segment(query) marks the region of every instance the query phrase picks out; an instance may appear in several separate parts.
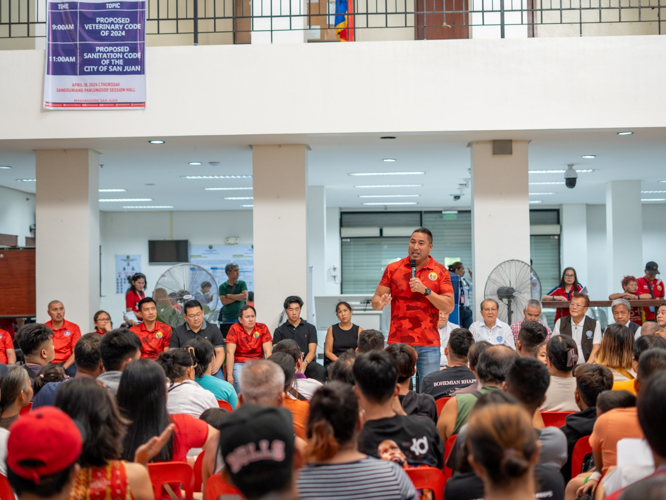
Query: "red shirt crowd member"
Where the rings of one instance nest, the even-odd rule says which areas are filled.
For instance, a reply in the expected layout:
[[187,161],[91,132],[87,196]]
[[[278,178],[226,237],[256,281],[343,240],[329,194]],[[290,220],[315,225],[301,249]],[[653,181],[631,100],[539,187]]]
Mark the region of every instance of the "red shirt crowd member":
[[11,333],[5,330],[0,329],[0,363],[8,364],[12,364],[16,363],[16,357],[13,343]]
[[66,370],[74,364],[74,347],[76,343],[81,336],[81,332],[79,326],[64,319],[65,313],[64,305],[59,300],[53,300],[48,305],[48,314],[52,320],[44,323],[53,330],[54,335],[53,337],[55,356],[52,363],[64,363],[63,367]]
[[111,320],[110,316],[106,311],[100,310],[95,313],[94,318],[95,329],[93,333],[98,333],[99,335],[103,335],[113,329]]
[[[586,288],[578,282],[577,275],[575,269],[571,267],[565,268],[559,285],[542,297],[542,300],[552,300],[570,302],[574,292],[582,292]],[[566,308],[557,308],[556,312],[555,321],[559,319],[570,315],[569,309],[565,307]]]
[[140,301],[145,298],[145,294],[144,290],[146,285],[146,278],[144,274],[140,273],[137,273],[130,277],[130,288],[126,294],[126,312],[133,311],[138,319],[142,319],[141,312],[139,306]]
[[244,305],[239,312],[239,323],[232,324],[226,337],[227,357],[226,365],[228,382],[234,385],[236,392],[240,394],[240,372],[245,361],[254,361],[270,357],[272,350],[272,337],[268,328],[265,324],[256,322],[256,311],[253,306]]
[[[656,277],[659,272],[657,262],[649,261],[645,267],[645,276],[638,279],[637,282],[637,293],[641,299],[659,299],[665,297],[664,283]],[[646,321],[654,321],[656,308],[654,307],[644,307],[642,312],[643,320]]]
[[161,352],[168,351],[172,332],[172,330],[170,326],[157,320],[157,310],[155,301],[152,298],[148,297],[141,300],[139,304],[139,308],[143,318],[143,322],[130,328],[130,330],[138,336],[142,343],[141,354],[141,358],[147,358],[155,360]]
[[[372,299],[372,308],[379,311],[391,303],[391,322],[388,343],[404,343],[415,347],[419,356],[417,367],[421,381],[430,373],[439,370],[440,356],[440,336],[437,328],[440,310],[450,313],[454,308],[454,293],[449,273],[445,266],[435,261],[430,255],[433,245],[431,232],[425,228],[418,228],[411,235],[408,247],[408,257],[388,265]],[[412,269],[410,261],[415,265],[415,277],[412,277]]]

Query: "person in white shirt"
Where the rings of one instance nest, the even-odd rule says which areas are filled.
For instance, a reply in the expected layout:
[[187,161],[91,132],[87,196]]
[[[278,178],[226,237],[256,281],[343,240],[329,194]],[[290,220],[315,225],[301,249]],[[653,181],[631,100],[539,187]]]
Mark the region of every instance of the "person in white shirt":
[[515,350],[515,341],[510,326],[497,318],[499,306],[495,300],[491,299],[486,299],[481,304],[481,313],[483,320],[477,321],[472,324],[469,329],[473,335],[476,342],[483,341],[487,341],[494,345],[505,345]]
[[203,412],[210,408],[220,408],[213,393],[201,387],[195,380],[195,371],[196,359],[194,355],[194,348],[189,346],[185,348],[178,348],[163,352],[158,357],[157,362],[163,369],[168,379],[167,390],[167,411],[170,415],[177,414],[186,414],[198,419]]
[[460,326],[449,321],[449,313],[443,311],[439,311],[438,327],[440,339],[440,350],[441,354],[440,363],[440,367],[448,366],[448,361],[445,354],[445,350],[448,344],[451,331],[460,327]]
[[564,335],[573,338],[578,348],[578,365],[586,362],[593,363],[601,343],[601,330],[599,322],[591,318],[586,316],[589,306],[589,296],[575,291],[570,302],[570,316],[565,316],[556,321],[553,331],[553,337],[560,335]]
[[547,345],[547,367],[550,374],[550,383],[540,410],[545,411],[579,411],[575,396],[575,391],[578,383],[573,375],[573,370],[577,363],[578,357],[578,349],[572,338],[561,335],[550,339]]
[[626,326],[629,328],[634,336],[634,339],[638,339],[641,335],[641,326],[635,323],[630,320],[631,306],[628,300],[620,298],[612,301],[611,308],[615,323]]

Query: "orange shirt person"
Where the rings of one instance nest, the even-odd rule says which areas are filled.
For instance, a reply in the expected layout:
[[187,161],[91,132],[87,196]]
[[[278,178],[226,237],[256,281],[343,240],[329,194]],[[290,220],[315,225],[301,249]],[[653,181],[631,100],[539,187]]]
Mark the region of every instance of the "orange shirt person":
[[52,320],[44,323],[53,330],[54,335],[53,337],[55,356],[52,362],[55,364],[61,363],[67,374],[71,377],[76,374],[76,368],[74,364],[74,347],[81,336],[81,332],[79,326],[69,321],[65,320],[65,309],[63,303],[58,300],[53,300],[48,305],[48,314]]
[[150,297],[146,297],[139,302],[138,306],[143,318],[143,322],[133,326],[129,329],[136,334],[142,342],[141,353],[141,358],[148,358],[152,360],[156,360],[159,354],[169,350],[170,341],[172,333],[172,330],[170,326],[157,320],[157,309],[155,301]]

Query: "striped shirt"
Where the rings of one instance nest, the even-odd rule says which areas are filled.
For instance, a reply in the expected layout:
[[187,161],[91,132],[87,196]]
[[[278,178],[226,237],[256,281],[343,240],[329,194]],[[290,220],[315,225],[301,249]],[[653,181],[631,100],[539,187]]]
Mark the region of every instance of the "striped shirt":
[[370,457],[355,462],[338,464],[313,464],[305,466],[300,472],[298,482],[298,496],[305,500],[313,499],[322,500],[416,500],[417,496],[414,487],[405,472],[395,463]]

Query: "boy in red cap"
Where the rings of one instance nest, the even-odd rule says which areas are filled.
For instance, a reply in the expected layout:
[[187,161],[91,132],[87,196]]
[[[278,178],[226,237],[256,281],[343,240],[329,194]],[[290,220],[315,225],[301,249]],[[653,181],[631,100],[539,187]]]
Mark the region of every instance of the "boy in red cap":
[[83,442],[80,430],[68,415],[59,409],[46,406],[21,417],[12,425],[7,444],[7,479],[20,500],[29,496],[47,499],[66,499],[80,468],[76,462],[81,452]]

